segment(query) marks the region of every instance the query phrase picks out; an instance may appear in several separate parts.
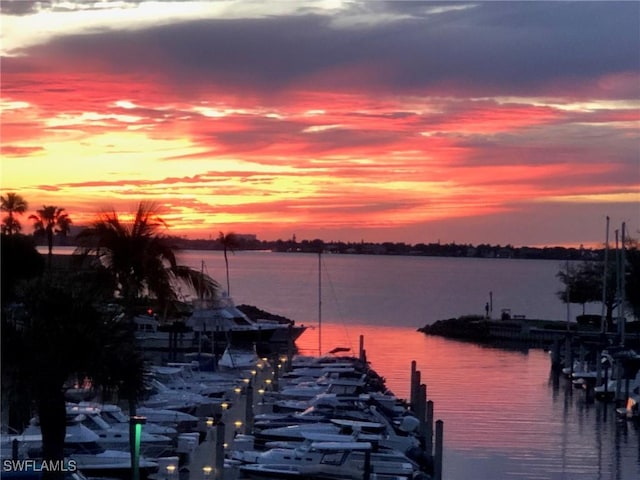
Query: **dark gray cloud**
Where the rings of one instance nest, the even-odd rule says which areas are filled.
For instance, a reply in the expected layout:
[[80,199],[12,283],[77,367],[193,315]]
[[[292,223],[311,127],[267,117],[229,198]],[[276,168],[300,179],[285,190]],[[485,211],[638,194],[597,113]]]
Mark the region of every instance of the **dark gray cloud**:
[[[437,6],[450,6],[456,3],[398,2],[369,2],[356,7],[374,9],[377,15],[405,15],[385,22],[370,24],[340,22],[341,18],[314,14],[228,20],[200,20],[131,31],[116,30],[64,37],[28,50],[31,56],[56,59],[63,64],[70,62],[79,67],[132,75],[141,73],[158,75],[185,95],[212,88],[246,88],[262,94],[284,95],[292,89],[357,91],[363,89],[394,93],[443,94],[464,91],[472,95],[517,94],[545,94],[562,87],[578,91],[597,87],[593,80],[602,76],[626,73],[640,74],[640,2],[480,2],[472,8],[429,15],[427,11]],[[640,96],[640,87],[637,82],[630,92],[601,92],[603,96]],[[12,69],[12,61],[6,61],[5,68]]]
[[18,16],[31,14],[37,12],[43,7],[50,7],[51,2],[27,0],[3,0],[0,4],[0,13],[7,15],[14,15]]

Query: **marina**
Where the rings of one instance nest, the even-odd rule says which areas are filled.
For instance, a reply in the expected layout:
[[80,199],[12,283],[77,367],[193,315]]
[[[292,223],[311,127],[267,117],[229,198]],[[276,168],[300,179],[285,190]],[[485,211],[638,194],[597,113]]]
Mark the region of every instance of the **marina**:
[[[253,362],[227,368],[221,373],[193,371],[194,364],[186,364],[188,375],[181,375],[177,365],[151,367],[150,373],[156,382],[170,382],[164,393],[152,394],[140,404],[147,405],[169,396],[185,401],[183,405],[163,405],[162,413],[175,408],[176,415],[161,416],[161,411],[148,406],[138,411],[150,417],[138,416],[142,421],[142,433],[136,434],[137,458],[131,460],[128,427],[115,420],[124,413],[116,406],[99,402],[67,403],[67,430],[65,446],[69,460],[87,475],[123,478],[146,478],[158,480],[235,479],[243,478],[368,479],[442,480],[442,421],[434,422],[432,401],[427,408],[426,390],[422,397],[415,396],[411,405],[393,395],[376,372],[371,369],[361,348],[358,357],[329,355],[320,357],[291,355],[256,358]],[[21,435],[2,435],[2,462],[38,458],[42,438],[36,417]],[[321,403],[332,405],[333,411],[312,421],[296,419],[311,406],[318,407]],[[277,406],[278,400],[297,402],[288,406],[287,422]],[[187,410],[191,412],[187,425],[177,419],[179,413],[186,414]],[[301,465],[294,462],[301,455],[305,458]],[[414,372],[414,382],[419,382],[419,372]]]
[[[337,346],[346,355],[358,355],[360,334],[365,338],[366,357],[372,368],[384,379],[385,387],[399,399],[410,400],[413,396],[411,363],[416,361],[427,398],[433,402],[435,418],[443,420],[442,469],[445,480],[530,478],[571,480],[575,478],[636,479],[640,471],[639,434],[635,423],[619,418],[614,404],[590,399],[564,375],[553,375],[548,351],[521,347],[499,348],[426,335],[418,331],[429,311],[419,305],[457,294],[447,290],[460,271],[492,270],[496,279],[489,286],[495,293],[503,288],[513,297],[501,299],[513,306],[524,296],[549,299],[532,313],[552,319],[554,313],[567,311],[553,296],[556,262],[467,261],[458,259],[425,259],[381,258],[325,256],[328,266],[321,338],[327,351]],[[295,341],[299,355],[318,357],[318,328],[313,321],[317,300],[317,258],[313,256],[260,253],[238,253],[231,276],[239,300],[248,303],[255,299],[260,307],[295,319],[309,328]],[[211,456],[195,455],[196,444],[210,452],[216,443],[212,429],[207,437],[206,419],[222,413],[225,419],[225,442],[230,447],[227,468],[238,467],[231,451],[248,450],[249,440],[246,436],[246,385],[243,378],[215,400],[191,391],[166,388],[152,404],[138,409],[138,414],[151,416],[152,408],[179,408],[190,412],[178,430],[183,435],[177,459],[188,454],[199,463],[199,473],[211,463]],[[400,311],[407,293],[402,278],[430,286],[430,290]],[[483,293],[470,291],[447,314],[473,311]],[[506,278],[532,278],[528,288],[509,292]],[[272,295],[263,288],[266,280],[261,272],[271,272],[270,282],[280,288],[281,295]],[[261,425],[264,406],[256,399],[254,425]],[[371,323],[359,321],[358,308],[371,314]],[[256,383],[253,395],[259,400],[265,393],[260,388],[269,384]],[[337,292],[344,303],[337,309],[331,292]],[[173,362],[162,369],[177,369],[182,362]],[[361,290],[362,277],[368,280],[370,288]],[[214,264],[218,257],[212,252],[208,261]],[[537,277],[544,289],[534,290]],[[337,314],[338,310],[352,312],[346,316]],[[158,468],[174,465],[161,461]],[[300,277],[306,278],[306,295]],[[198,444],[192,433],[204,441]],[[437,302],[434,311],[444,306]],[[330,436],[336,432],[319,432]]]

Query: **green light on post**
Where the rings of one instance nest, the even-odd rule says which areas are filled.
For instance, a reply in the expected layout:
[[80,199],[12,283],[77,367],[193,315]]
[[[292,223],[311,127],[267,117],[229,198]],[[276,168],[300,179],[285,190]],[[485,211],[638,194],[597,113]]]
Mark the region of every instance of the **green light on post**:
[[142,430],[142,426],[146,421],[146,417],[138,416],[130,416],[130,426],[131,436],[130,440],[132,480],[139,480],[140,478],[139,465]]

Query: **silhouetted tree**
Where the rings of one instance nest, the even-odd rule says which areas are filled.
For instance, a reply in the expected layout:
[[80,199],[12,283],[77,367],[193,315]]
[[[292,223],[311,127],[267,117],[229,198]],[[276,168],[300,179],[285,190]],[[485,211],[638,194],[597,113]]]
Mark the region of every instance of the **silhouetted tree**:
[[45,264],[44,257],[37,250],[33,242],[33,238],[22,235],[10,234],[2,234],[1,238],[0,259],[0,263],[1,267],[0,271],[1,277],[0,283],[2,304],[5,306],[16,298],[18,286],[20,282],[39,276],[43,273]]
[[[64,442],[66,427],[65,391],[78,379],[89,378],[94,386],[104,385],[119,388],[124,385],[142,387],[143,366],[141,357],[133,346],[133,337],[127,325],[104,316],[96,307],[109,299],[100,272],[67,270],[63,272],[52,272],[31,282],[21,299],[24,310],[20,323],[3,322],[2,341],[2,363],[3,395],[6,386],[9,390],[10,412],[15,406],[26,407],[27,414],[32,399],[38,415],[42,432],[42,455],[45,460],[62,460],[64,456]],[[45,472],[44,478],[61,478],[60,472]],[[133,392],[123,390],[127,395]]]
[[2,225],[2,232],[8,235],[12,235],[21,231],[21,223],[15,218],[14,214],[23,215],[29,206],[22,196],[13,192],[9,192],[6,196],[0,196],[0,210],[9,214],[3,218]]
[[36,215],[30,215],[29,219],[34,221],[34,234],[43,234],[46,236],[48,248],[48,257],[49,267],[51,266],[51,262],[53,246],[53,238],[54,234],[67,235],[69,232],[72,222],[67,213],[64,212],[65,208],[59,208],[56,206],[43,206],[43,208],[36,211]]
[[223,251],[225,263],[226,270],[227,292],[231,296],[230,288],[229,269],[228,255],[228,251],[233,253],[239,245],[239,240],[235,233],[231,232],[224,234],[223,232],[219,232],[218,240],[223,247]]
[[167,225],[159,216],[157,206],[152,203],[140,202],[131,222],[123,222],[116,212],[102,213],[93,224],[79,233],[77,239],[79,246],[75,252],[82,255],[95,254],[99,261],[112,275],[116,289],[116,293],[124,303],[126,316],[131,317],[133,313],[133,308],[144,296],[153,295],[166,311],[170,303],[178,301],[177,283],[181,282],[193,291],[210,297],[216,294],[218,285],[213,279],[192,268],[176,264],[176,250],[160,232]]

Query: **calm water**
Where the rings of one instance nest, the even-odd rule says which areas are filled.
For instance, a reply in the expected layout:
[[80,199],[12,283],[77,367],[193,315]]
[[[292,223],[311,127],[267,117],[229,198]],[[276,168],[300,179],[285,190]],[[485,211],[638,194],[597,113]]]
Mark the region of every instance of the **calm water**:
[[[640,432],[627,422],[617,421],[612,406],[586,403],[583,393],[551,378],[548,355],[539,349],[523,352],[494,349],[427,336],[416,332],[416,328],[439,319],[483,311],[492,291],[496,316],[503,307],[528,317],[566,319],[566,307],[558,301],[555,292],[561,288],[555,276],[560,266],[557,261],[538,261],[324,255],[322,259],[322,351],[341,345],[357,351],[360,334],[364,335],[368,359],[398,397],[408,398],[410,363],[415,359],[430,397],[435,403],[435,417],[445,421],[445,480],[513,480],[517,479],[584,480],[640,480]],[[230,256],[231,292],[237,303],[249,303],[315,327],[318,316],[318,257],[313,255],[240,252]],[[181,263],[200,269],[203,261],[207,272],[223,283],[225,278],[223,256],[218,252],[183,252]],[[318,353],[318,328],[311,328],[296,342],[303,353]],[[571,316],[581,313],[575,306]],[[599,313],[596,305],[589,311]]]

